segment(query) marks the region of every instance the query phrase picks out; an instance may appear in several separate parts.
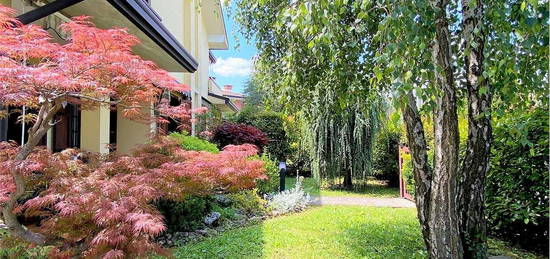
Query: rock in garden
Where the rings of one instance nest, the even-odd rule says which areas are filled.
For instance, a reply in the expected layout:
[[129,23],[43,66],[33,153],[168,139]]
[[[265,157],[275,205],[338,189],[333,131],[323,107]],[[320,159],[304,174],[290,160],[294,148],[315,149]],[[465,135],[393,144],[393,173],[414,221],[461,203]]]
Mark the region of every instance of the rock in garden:
[[253,222],[253,223],[262,221],[262,217],[256,216],[252,216],[254,217],[249,218],[249,222]]
[[231,205],[232,201],[231,199],[226,196],[228,195],[216,194],[218,195],[214,195],[214,199],[215,199],[217,203],[223,206],[227,206]]
[[203,235],[203,236],[208,234],[208,231],[203,229],[200,229],[195,231],[197,234]]
[[221,216],[222,215],[218,212],[211,212],[211,213],[207,215],[204,219],[204,223],[209,226],[212,225],[218,221]]

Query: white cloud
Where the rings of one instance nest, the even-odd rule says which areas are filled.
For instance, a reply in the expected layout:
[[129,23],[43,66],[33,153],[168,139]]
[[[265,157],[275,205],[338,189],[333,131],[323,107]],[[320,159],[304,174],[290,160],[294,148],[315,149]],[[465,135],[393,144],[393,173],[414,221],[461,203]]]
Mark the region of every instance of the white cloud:
[[251,73],[252,69],[252,65],[250,60],[240,58],[230,57],[226,59],[219,57],[216,62],[216,63],[212,65],[212,70],[216,75],[228,77],[239,76],[247,76]]

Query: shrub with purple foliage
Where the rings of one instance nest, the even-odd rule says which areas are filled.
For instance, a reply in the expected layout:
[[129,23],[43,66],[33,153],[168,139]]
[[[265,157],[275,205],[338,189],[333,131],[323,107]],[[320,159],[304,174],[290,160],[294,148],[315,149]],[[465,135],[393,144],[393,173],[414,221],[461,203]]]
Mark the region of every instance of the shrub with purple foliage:
[[266,134],[260,130],[254,127],[249,125],[233,123],[225,122],[215,128],[213,131],[212,141],[217,144],[220,149],[226,146],[231,144],[236,145],[244,144],[246,143],[256,145],[261,151],[268,142],[268,138]]

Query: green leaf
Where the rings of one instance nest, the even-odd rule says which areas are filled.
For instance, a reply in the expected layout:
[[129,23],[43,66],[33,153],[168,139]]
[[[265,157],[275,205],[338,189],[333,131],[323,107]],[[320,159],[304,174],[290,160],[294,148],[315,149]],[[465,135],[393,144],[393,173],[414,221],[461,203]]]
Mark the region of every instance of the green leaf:
[[413,75],[411,71],[407,71],[404,76],[405,81],[409,80],[412,76]]
[[484,87],[480,87],[479,90],[479,94],[482,95],[483,95],[488,92],[489,88],[486,86],[482,86]]
[[426,47],[426,45],[423,41],[419,46],[420,50],[424,50]]
[[374,67],[373,72],[374,70],[375,75],[379,82],[380,81],[381,81],[383,77],[382,72],[379,67]]

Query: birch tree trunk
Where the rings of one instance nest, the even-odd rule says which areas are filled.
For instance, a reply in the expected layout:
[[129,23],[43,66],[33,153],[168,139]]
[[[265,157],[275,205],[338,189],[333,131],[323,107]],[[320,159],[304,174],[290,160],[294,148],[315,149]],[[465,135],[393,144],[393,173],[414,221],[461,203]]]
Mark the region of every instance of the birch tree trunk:
[[429,219],[431,248],[429,252],[431,258],[463,258],[463,249],[460,238],[457,196],[457,186],[459,151],[459,142],[456,91],[451,58],[450,41],[450,35],[446,16],[447,0],[436,0],[432,2],[436,17],[435,23],[436,33],[432,50],[432,56],[435,68],[435,86],[439,92],[436,98],[436,107],[434,113],[434,169],[433,173],[430,200],[430,215]]
[[464,248],[465,258],[486,258],[486,225],[484,217],[484,189],[486,175],[489,168],[489,163],[492,131],[491,126],[491,105],[492,93],[487,81],[481,78],[483,71],[485,36],[485,32],[482,26],[484,13],[482,0],[463,0],[463,37],[466,48],[465,63],[467,96],[468,100],[468,138],[465,156],[462,162],[460,183],[461,189],[459,195],[461,230],[461,236]]
[[438,91],[434,116],[434,170],[430,170],[427,160],[427,149],[421,119],[416,107],[416,103],[412,91],[408,95],[408,102],[404,110],[404,118],[406,122],[406,128],[413,159],[417,193],[416,197],[419,220],[421,224],[425,242],[430,258],[463,258],[463,248],[462,244],[457,197],[458,189],[457,185],[459,157],[459,144],[456,90],[453,73],[450,45],[450,35],[446,16],[447,0],[435,0],[430,3],[434,9],[436,18],[435,23],[436,31],[432,49],[432,56],[435,69],[435,79],[434,84]]
[[427,149],[427,144],[425,138],[424,129],[420,114],[418,111],[415,98],[411,90],[407,97],[408,99],[406,104],[403,109],[403,118],[405,125],[409,147],[411,151],[411,160],[413,164],[413,171],[415,183],[415,199],[419,221],[422,229],[423,238],[428,251],[431,251],[430,230],[429,220],[430,216],[430,193],[432,176],[432,172],[428,162]]
[[430,258],[486,258],[486,228],[484,216],[484,184],[489,165],[491,138],[491,90],[486,80],[482,79],[484,56],[485,35],[483,29],[483,1],[462,0],[463,24],[462,36],[466,45],[465,58],[466,85],[468,104],[468,134],[467,151],[459,169],[459,141],[456,90],[453,73],[450,45],[450,35],[446,16],[447,0],[435,0],[431,3],[436,13],[436,35],[432,47],[435,70],[435,86],[439,92],[436,98],[436,108],[434,112],[434,144],[435,148],[434,169],[430,171],[426,153],[427,148],[424,136],[423,127],[412,91],[408,95],[408,102],[403,111],[412,158],[416,184],[416,199],[419,220],[422,226],[423,235]]

